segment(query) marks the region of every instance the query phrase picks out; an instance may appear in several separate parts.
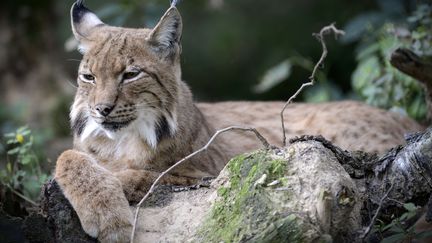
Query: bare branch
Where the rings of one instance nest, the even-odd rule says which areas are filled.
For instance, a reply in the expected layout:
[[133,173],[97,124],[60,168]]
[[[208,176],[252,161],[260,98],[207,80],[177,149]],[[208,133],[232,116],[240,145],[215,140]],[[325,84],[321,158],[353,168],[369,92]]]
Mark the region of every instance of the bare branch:
[[221,134],[230,131],[237,130],[253,132],[263,145],[266,149],[270,149],[272,146],[268,142],[255,128],[236,126],[232,126],[216,131],[214,135],[210,139],[206,145],[185,157],[174,164],[166,170],[160,174],[156,180],[153,183],[148,191],[138,204],[135,213],[132,232],[131,237],[131,243],[133,243],[135,235],[137,221],[139,213],[140,208],[146,199],[153,193],[155,188],[163,177],[185,161],[202,152],[208,149],[208,148],[216,138]]
[[368,226],[363,233],[360,238],[363,239],[365,239],[369,233],[375,223],[378,216],[380,212],[384,202],[388,197],[393,188],[394,183],[394,179],[390,184],[390,186],[386,193],[383,196],[380,201],[377,209]]
[[432,87],[432,63],[423,60],[417,55],[413,52],[407,49],[403,48],[398,48],[393,52],[391,56],[390,63],[396,68],[402,72],[425,84],[428,87]]
[[403,48],[398,48],[392,53],[390,61],[393,67],[419,81],[424,84],[426,94],[427,114],[427,119],[428,125],[432,120],[432,63],[424,60],[413,52],[407,49]]
[[299,89],[290,97],[283,107],[280,114],[282,127],[283,137],[283,146],[286,146],[286,136],[284,120],[284,112],[288,105],[292,103],[292,100],[296,98],[301,91],[306,87],[308,86],[312,86],[314,84],[315,80],[316,73],[318,69],[323,63],[328,53],[327,48],[324,37],[324,35],[328,34],[332,32],[335,34],[335,38],[336,38],[340,35],[344,35],[345,33],[341,30],[337,29],[334,24],[334,23],[331,24],[322,28],[318,34],[316,33],[313,34],[318,40],[321,43],[323,52],[319,60],[314,67],[312,72],[309,78],[309,82],[305,83],[303,83]]

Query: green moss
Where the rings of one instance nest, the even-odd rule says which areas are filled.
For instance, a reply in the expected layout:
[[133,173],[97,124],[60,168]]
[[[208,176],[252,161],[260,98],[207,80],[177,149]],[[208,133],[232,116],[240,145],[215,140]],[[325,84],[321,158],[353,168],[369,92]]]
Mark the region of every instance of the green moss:
[[[218,195],[220,199],[214,204],[208,219],[199,232],[198,236],[208,242],[240,242],[244,241],[261,242],[267,242],[286,241],[295,242],[301,241],[301,232],[298,227],[301,225],[301,220],[291,214],[283,214],[276,211],[281,208],[276,206],[279,202],[274,199],[282,197],[273,197],[274,189],[265,186],[273,180],[281,180],[285,174],[288,162],[285,160],[272,158],[266,151],[258,151],[249,155],[241,155],[231,160],[228,165],[228,169],[230,176],[230,181],[229,186],[218,189]],[[256,185],[257,180],[263,177],[265,173],[266,179],[262,184]],[[283,192],[288,195],[288,191]]]
[[274,180],[281,178],[284,175],[286,167],[287,164],[285,160],[272,160],[274,161],[270,161],[270,166],[269,170],[271,177],[268,177]]

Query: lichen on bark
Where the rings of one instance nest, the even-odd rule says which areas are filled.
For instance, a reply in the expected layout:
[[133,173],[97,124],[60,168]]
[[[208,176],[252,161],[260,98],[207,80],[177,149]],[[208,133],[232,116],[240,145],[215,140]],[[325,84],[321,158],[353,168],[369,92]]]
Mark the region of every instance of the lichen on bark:
[[248,155],[241,155],[231,160],[227,167],[230,177],[228,184],[218,189],[219,200],[214,204],[209,217],[199,234],[202,238],[212,242],[224,241],[225,242],[238,242],[251,240],[254,241],[267,242],[279,239],[288,239],[292,242],[298,242],[302,240],[302,235],[301,228],[302,220],[294,214],[278,212],[273,200],[289,200],[289,194],[284,193],[282,198],[277,198],[272,197],[273,191],[266,185],[272,182],[281,184],[288,161],[271,154],[272,152],[261,150]]

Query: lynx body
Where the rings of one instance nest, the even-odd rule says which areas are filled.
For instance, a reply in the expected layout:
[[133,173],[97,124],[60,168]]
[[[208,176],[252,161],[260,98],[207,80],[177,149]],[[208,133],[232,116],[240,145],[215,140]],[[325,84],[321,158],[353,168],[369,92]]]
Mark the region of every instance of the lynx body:
[[[107,26],[93,13],[83,6],[82,1],[76,1],[71,10],[73,32],[79,43],[83,56],[78,73],[78,88],[70,115],[74,138],[74,148],[63,153],[57,160],[55,178],[77,213],[85,231],[102,242],[129,242],[132,226],[132,214],[129,208],[129,202],[139,200],[159,174],[180,159],[203,146],[217,129],[232,125],[247,125],[255,127],[275,145],[281,145],[281,129],[279,117],[283,102],[227,102],[212,104],[193,104],[191,90],[181,79],[180,55],[181,51],[180,41],[182,26],[180,15],[175,7],[170,7],[154,29],[133,29]],[[408,118],[356,102],[338,102],[321,104],[294,104],[286,110],[286,124],[288,137],[305,134],[320,134],[346,149],[382,152],[403,142],[404,133],[423,129],[416,122]],[[254,137],[241,133],[233,133],[220,136],[208,150],[180,166],[164,179],[162,183],[179,184],[194,184],[203,177],[216,176],[233,155],[255,149],[261,146]]]

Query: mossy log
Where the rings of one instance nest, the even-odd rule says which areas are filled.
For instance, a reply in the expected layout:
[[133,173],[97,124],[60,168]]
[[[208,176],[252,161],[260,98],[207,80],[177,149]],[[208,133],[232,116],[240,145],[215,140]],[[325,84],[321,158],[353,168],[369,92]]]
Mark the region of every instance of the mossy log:
[[198,239],[206,239],[212,242],[243,242],[247,241],[256,242],[310,242],[316,240],[327,240],[350,241],[361,226],[361,219],[360,215],[361,201],[354,182],[340,164],[332,151],[325,148],[322,143],[313,140],[293,143],[283,150],[267,151],[260,151],[247,155],[239,156],[230,162],[216,182],[219,187],[217,191],[218,197],[212,208],[209,217],[198,232]]
[[[152,242],[156,241],[171,242],[246,242],[312,242],[316,241],[353,242],[361,241],[360,237],[371,221],[380,203],[379,218],[384,221],[390,220],[390,215],[399,215],[405,211],[399,203],[412,202],[420,206],[426,203],[431,191],[432,129],[428,129],[425,133],[413,135],[407,141],[406,146],[393,149],[386,155],[380,158],[360,152],[343,151],[321,137],[305,136],[295,139],[284,149],[262,150],[239,156],[231,160],[209,188],[202,188],[177,192],[178,188],[162,186],[148,199],[140,213],[136,235],[137,242]],[[93,242],[94,240],[84,235],[76,215],[53,180],[45,187],[43,195],[45,203],[43,210],[48,219],[49,226],[57,242]],[[386,196],[391,200],[381,200]]]

